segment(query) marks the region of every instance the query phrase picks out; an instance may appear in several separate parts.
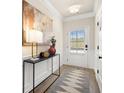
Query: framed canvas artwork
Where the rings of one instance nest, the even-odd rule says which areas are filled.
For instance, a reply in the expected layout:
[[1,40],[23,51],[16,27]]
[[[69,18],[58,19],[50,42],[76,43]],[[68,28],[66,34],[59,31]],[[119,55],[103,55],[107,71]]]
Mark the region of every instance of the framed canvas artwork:
[[22,27],[23,25],[22,30],[22,45],[25,46],[29,46],[32,44],[28,42],[27,41],[28,36],[27,32],[32,30],[36,30],[44,32],[48,31],[46,32],[51,32],[52,30],[52,26],[53,22],[52,19],[51,19],[43,13],[28,3],[29,2],[23,1],[23,5],[22,9],[23,7],[22,12]]

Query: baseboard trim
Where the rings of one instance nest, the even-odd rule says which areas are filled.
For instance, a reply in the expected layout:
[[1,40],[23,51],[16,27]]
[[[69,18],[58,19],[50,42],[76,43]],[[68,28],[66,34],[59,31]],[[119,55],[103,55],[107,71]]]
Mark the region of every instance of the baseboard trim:
[[80,68],[82,68],[86,69],[84,68],[89,69],[95,71],[93,70],[95,69],[86,67],[77,66],[69,64],[63,64],[63,66],[67,66]]
[[99,75],[97,75],[96,70],[95,72],[95,68],[94,70],[95,74],[96,80],[97,81],[100,92],[101,93],[102,93],[102,81]]

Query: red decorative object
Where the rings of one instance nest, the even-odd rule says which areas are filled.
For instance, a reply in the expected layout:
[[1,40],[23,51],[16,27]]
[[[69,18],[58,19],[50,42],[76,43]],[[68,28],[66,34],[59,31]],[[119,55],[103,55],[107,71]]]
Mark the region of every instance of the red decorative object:
[[55,46],[50,46],[49,51],[50,55],[55,55],[56,51]]
[[52,44],[49,49],[48,52],[49,50],[50,55],[55,55],[56,51],[55,46],[56,41],[55,38],[54,40],[55,36],[51,36],[53,37],[50,39],[51,44]]

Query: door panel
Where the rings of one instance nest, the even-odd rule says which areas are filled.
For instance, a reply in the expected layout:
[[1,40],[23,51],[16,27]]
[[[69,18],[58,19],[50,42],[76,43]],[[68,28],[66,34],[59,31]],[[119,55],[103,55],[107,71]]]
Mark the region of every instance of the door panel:
[[96,54],[95,55],[96,58],[95,63],[96,75],[97,81],[101,92],[102,88],[102,30],[101,32],[102,28],[101,30],[102,26],[102,14],[101,10],[100,10],[97,15],[96,18],[96,23],[97,21],[96,26],[96,45],[97,47],[95,51]]
[[72,54],[70,53],[69,57],[68,64],[82,67],[87,67],[87,53],[85,54]]
[[[84,67],[88,67],[87,59],[88,53],[88,29],[84,28],[80,29],[76,29],[72,31],[71,30],[68,34],[68,49],[67,47],[68,53],[67,64],[77,66]],[[77,32],[77,37],[74,35],[72,35],[73,31],[75,35]],[[83,33],[78,33],[78,31],[83,31]],[[73,41],[74,39],[74,42],[71,42],[71,39]]]

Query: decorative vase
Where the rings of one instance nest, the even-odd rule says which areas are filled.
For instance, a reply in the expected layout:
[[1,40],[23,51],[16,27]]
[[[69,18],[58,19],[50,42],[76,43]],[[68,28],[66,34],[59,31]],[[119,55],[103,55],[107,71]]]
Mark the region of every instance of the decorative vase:
[[51,45],[53,46],[50,46],[49,51],[50,55],[55,55],[56,52],[55,45]]
[[50,39],[51,44],[52,44],[49,49],[48,52],[49,50],[50,55],[55,55],[56,51],[55,46],[56,41],[55,38],[54,40],[55,36],[51,36],[53,37]]

